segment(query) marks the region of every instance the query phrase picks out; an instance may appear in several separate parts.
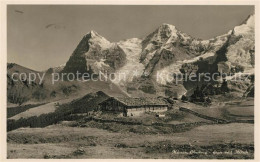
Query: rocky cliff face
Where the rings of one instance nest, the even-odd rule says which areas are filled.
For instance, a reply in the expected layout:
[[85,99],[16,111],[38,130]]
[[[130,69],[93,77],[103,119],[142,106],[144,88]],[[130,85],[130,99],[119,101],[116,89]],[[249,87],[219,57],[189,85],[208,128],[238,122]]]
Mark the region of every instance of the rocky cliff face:
[[[204,60],[207,60],[209,65],[208,66],[212,65],[215,69],[211,72],[217,72],[215,71],[226,73],[233,73],[242,72],[253,73],[254,65],[255,46],[254,31],[254,15],[250,15],[245,22],[238,26],[237,26],[226,35],[226,37],[225,41],[219,49],[214,53],[213,57],[205,57]],[[195,64],[199,62],[191,62]]]
[[163,52],[164,54],[165,50],[166,50],[170,51],[175,58],[174,61],[189,59],[207,52],[213,50],[216,48],[216,44],[214,41],[210,40],[204,40],[196,39],[192,37],[187,34],[177,30],[175,26],[168,24],[163,24],[157,29],[152,33],[145,38],[142,42],[142,52],[140,60],[146,65],[147,65],[152,58],[157,54]]
[[255,31],[254,33],[255,27],[255,17],[254,15],[250,15],[245,22],[241,24],[241,25],[234,28],[232,32],[232,36],[240,39],[235,43],[231,45],[227,48],[227,54],[226,52],[227,62],[231,62],[231,68],[237,65],[243,66],[245,72],[253,72],[254,65],[255,45]]
[[[89,32],[81,41],[64,67],[63,72],[83,72],[98,73],[98,71],[106,71],[115,73],[116,78],[113,82],[127,89],[133,89],[152,94],[161,94],[165,95],[165,91],[163,87],[168,86],[172,87],[177,84],[166,79],[173,74],[183,73],[185,74],[193,72],[197,73],[206,72],[214,73],[215,72],[222,72],[233,73],[245,71],[252,72],[254,65],[254,15],[250,15],[243,23],[227,33],[217,37],[207,40],[197,39],[179,30],[175,26],[168,24],[163,24],[142,40],[137,38],[128,39],[117,43],[112,43],[93,31]],[[184,84],[185,88],[178,88],[182,89],[181,93],[185,93],[185,89],[193,88]],[[124,74],[124,77],[119,77],[120,74]],[[157,74],[160,74],[160,79],[157,78]]]
[[[100,72],[115,73],[115,78],[112,82],[123,89],[134,95],[140,94],[143,95],[168,95],[180,96],[196,86],[194,83],[182,82],[177,83],[173,80],[168,80],[168,76],[173,76],[180,73],[184,74],[210,72],[208,73],[222,72],[235,74],[241,72],[254,73],[254,57],[255,53],[254,24],[255,15],[251,15],[240,25],[235,27],[225,34],[208,40],[197,39],[179,30],[175,26],[168,24],[163,24],[150,34],[143,39],[134,38],[112,43],[94,31],[91,31],[85,35],[78,45],[65,65],[60,66],[48,69],[47,73],[57,72],[74,73],[85,73],[96,74]],[[160,76],[158,80],[157,73]]]
[[126,56],[125,52],[122,49],[117,43],[112,43],[107,40],[94,31],[90,31],[86,36],[84,36],[66,64],[62,72],[67,72],[76,73],[77,71],[81,73],[91,73],[89,74],[95,73],[99,73],[99,71],[106,72],[113,72],[117,69],[121,67],[125,64]]
[[143,47],[143,50],[141,54],[140,61],[145,65],[144,76],[153,76],[160,72],[161,76],[161,80],[156,80],[161,84],[166,84],[167,82],[166,80],[167,76],[173,73],[180,73],[181,66],[186,63],[193,62],[197,60],[201,57],[208,57],[213,56],[216,51],[224,44],[227,39],[227,35],[220,36],[209,40],[204,40],[196,39],[192,37],[187,34],[177,30],[175,26],[167,24],[163,24],[154,32],[145,38],[142,43]]
[[[231,86],[233,91],[241,92],[245,90],[249,85],[249,81],[242,81],[242,82],[238,79],[236,79],[238,75],[250,75],[254,73],[255,42],[254,37],[254,15],[250,15],[241,25],[237,26],[232,30],[228,32],[225,36],[226,40],[216,52],[214,52],[212,56],[202,57],[197,61],[192,61],[188,63],[182,64],[181,71],[183,73],[188,73],[192,72],[199,73],[205,73],[207,72],[212,74],[215,73],[224,73],[230,75],[230,76],[226,78],[229,82]],[[185,88],[191,88],[191,83],[186,82]]]
[[[125,64],[120,68],[117,69],[115,73],[116,79],[115,78],[114,82],[120,85],[124,86],[128,83],[133,81],[133,79],[139,76],[140,77],[143,72],[144,68],[144,66],[140,61],[140,55],[142,50],[141,47],[142,40],[137,38],[131,38],[133,39],[129,39],[122,41],[121,40],[118,44],[123,50],[125,52],[126,56]],[[124,76],[120,76],[123,74],[124,74]]]
[[[181,83],[181,85],[176,84],[176,82],[168,78],[173,75],[181,73],[181,68],[185,65],[191,64],[203,58],[216,57],[215,54],[223,45],[227,40],[229,34],[225,34],[221,36],[208,40],[203,40],[197,39],[192,37],[187,34],[177,30],[175,26],[167,24],[163,24],[157,29],[152,33],[145,38],[142,42],[142,50],[140,56],[140,63],[142,63],[144,67],[141,77],[143,79],[138,79],[134,80],[135,84],[135,88],[143,91],[147,89],[154,89],[153,92],[160,95],[173,95],[179,97],[186,92],[186,90]],[[194,66],[195,67],[198,71],[198,67]],[[206,66],[205,68],[210,67]],[[140,81],[145,80],[147,81]]]

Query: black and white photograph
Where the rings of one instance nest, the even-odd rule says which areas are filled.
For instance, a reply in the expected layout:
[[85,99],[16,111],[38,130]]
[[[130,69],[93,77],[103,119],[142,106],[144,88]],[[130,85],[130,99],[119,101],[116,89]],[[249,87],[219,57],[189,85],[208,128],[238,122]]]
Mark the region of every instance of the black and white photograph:
[[6,53],[2,53],[6,58],[2,85],[7,93],[0,96],[6,100],[0,107],[7,110],[3,118],[6,124],[1,134],[6,134],[6,159],[146,159],[255,159],[255,93],[255,65],[257,66],[255,55],[256,47],[255,38],[256,6],[252,4],[237,5],[234,0],[232,5],[196,5],[130,4],[11,4],[6,4]]

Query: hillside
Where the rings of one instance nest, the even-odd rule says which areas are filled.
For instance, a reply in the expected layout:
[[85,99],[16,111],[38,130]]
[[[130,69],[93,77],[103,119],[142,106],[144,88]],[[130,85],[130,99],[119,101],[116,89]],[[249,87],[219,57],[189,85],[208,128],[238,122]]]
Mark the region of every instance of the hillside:
[[66,64],[62,72],[69,73],[76,73],[77,71],[81,73],[88,73],[92,74],[93,73],[98,74],[100,70],[101,71],[103,72],[107,71],[109,72],[113,72],[117,69],[123,66],[124,62],[125,64],[126,55],[119,45],[116,44],[118,43],[111,43],[103,37],[94,31],[92,31],[85,35],[82,39]]
[[73,101],[69,104],[69,108],[70,107],[73,109],[73,113],[83,113],[95,110],[98,110],[96,109],[100,106],[98,104],[104,101],[110,97],[111,96],[109,96],[103,92],[102,91],[98,91],[98,92],[88,94],[83,97]]
[[[51,73],[38,72],[24,67],[16,64],[8,64],[7,75],[7,91],[8,103],[12,103],[14,104],[21,105],[33,103],[33,104],[38,103],[44,103],[57,101],[67,99],[75,99],[83,96],[89,93],[99,91],[101,90],[106,93],[113,96],[126,96],[128,95],[122,88],[108,80],[109,81],[94,81],[90,80],[86,82],[78,81],[77,80],[73,81],[64,81],[60,80],[52,84],[52,78]],[[29,83],[28,74],[31,73],[35,73],[36,75],[40,75],[43,79],[41,83],[39,78],[36,79],[35,82]],[[25,73],[27,77],[24,82],[15,77],[19,77],[16,74],[12,80],[12,74],[14,73],[20,74]],[[14,81],[13,79],[18,79],[18,81]]]
[[93,92],[86,94],[85,93],[83,97],[81,96],[74,96],[56,101],[54,102],[50,102],[45,104],[37,105],[34,107],[32,107],[27,110],[17,114],[7,119],[10,120],[16,120],[16,121],[22,118],[27,119],[31,117],[38,117],[44,114],[48,116],[48,114],[53,113],[59,113],[60,110],[61,112],[66,114],[67,111],[73,113],[86,113],[90,111],[96,110],[98,108],[98,104],[107,99],[110,97],[105,93],[101,91],[96,91],[98,92]]

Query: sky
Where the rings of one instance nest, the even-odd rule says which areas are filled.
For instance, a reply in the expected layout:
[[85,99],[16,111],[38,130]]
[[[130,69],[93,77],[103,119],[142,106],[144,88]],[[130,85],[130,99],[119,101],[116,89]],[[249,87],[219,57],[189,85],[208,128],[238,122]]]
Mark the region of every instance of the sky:
[[155,6],[140,6],[84,5],[8,5],[7,10],[7,61],[10,63],[16,63],[29,68],[40,71],[66,63],[80,41],[90,30],[94,30],[107,39],[112,42],[116,42],[122,40],[132,38],[143,38],[158,28],[161,24],[166,23],[174,25],[178,29],[196,38],[209,39],[226,33],[244,21],[250,14],[254,13],[254,6],[183,6],[179,5]]

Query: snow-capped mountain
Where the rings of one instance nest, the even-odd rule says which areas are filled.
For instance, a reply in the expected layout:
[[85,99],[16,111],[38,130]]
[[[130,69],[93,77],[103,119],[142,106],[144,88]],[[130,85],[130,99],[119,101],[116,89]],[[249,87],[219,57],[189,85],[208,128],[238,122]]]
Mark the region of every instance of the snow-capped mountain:
[[[170,72],[178,73],[180,68],[183,63],[196,60],[200,57],[205,57],[212,56],[224,43],[227,39],[226,35],[221,36],[208,40],[204,40],[196,39],[192,37],[187,34],[177,30],[175,26],[167,24],[163,24],[151,34],[146,37],[142,42],[143,48],[140,59],[142,63],[146,66],[144,73],[144,75],[148,76],[156,73],[159,69],[161,73]],[[165,84],[165,81],[163,79],[159,82],[162,84]]]
[[[127,88],[132,82],[136,90],[148,83],[143,80],[152,80],[149,84],[155,87],[173,84],[166,79],[170,74],[177,73],[185,73],[193,71],[198,72],[215,72],[223,70],[230,72],[238,69],[242,67],[246,71],[252,71],[254,64],[254,15],[250,15],[243,23],[227,33],[208,40],[197,39],[179,30],[173,25],[167,24],[163,24],[153,32],[143,39],[134,38],[112,43],[94,31],[89,32],[80,42],[63,69],[63,72],[83,72],[98,73],[98,71],[106,71],[109,73],[115,73],[116,78],[112,82]],[[157,73],[160,73],[160,80],[155,79]]]
[[113,72],[117,69],[121,67],[125,64],[126,56],[125,52],[122,49],[117,43],[112,43],[107,40],[96,32],[95,31],[91,31],[86,35],[84,36],[66,64],[63,70],[63,72],[69,72],[76,73],[77,71],[81,73],[89,72],[90,73],[99,73],[99,71],[106,72]]
[[[137,76],[141,76],[143,72],[144,68],[144,66],[140,61],[140,56],[142,49],[142,48],[141,44],[142,40],[137,38],[131,38],[133,39],[128,39],[124,41],[121,41],[117,44],[123,49],[124,53],[125,51],[126,57],[125,65],[118,69],[116,71],[115,76],[116,74],[116,79],[113,81],[116,83],[123,85],[128,82],[130,82]],[[121,74],[124,74],[124,76],[121,76]]]
[[[244,72],[248,72],[253,73],[252,71],[254,66],[254,49],[255,45],[254,36],[254,15],[250,15],[246,21],[242,24],[229,31],[228,33],[218,37],[208,40],[201,41],[203,45],[211,48],[200,48],[202,49],[199,55],[195,57],[188,59],[183,59],[176,62],[166,67],[161,69],[157,72],[161,73],[166,79],[166,76],[173,72],[177,73],[183,70],[185,72],[197,71],[204,72],[224,72],[229,73],[233,71],[236,72],[234,69],[239,69],[239,67],[242,67]],[[161,79],[161,84],[166,84],[166,80]],[[193,47],[194,43],[189,46]],[[194,42],[198,42],[198,40],[194,40]],[[194,46],[198,48],[197,44]],[[201,64],[205,64],[206,62],[206,66]]]
[[[220,72],[231,73],[232,75],[226,78],[231,89],[238,92],[242,95],[246,92],[253,92],[254,85],[249,82],[235,82],[231,80],[243,73],[248,73],[248,75],[253,77],[254,73],[255,37],[255,15],[250,15],[242,24],[235,27],[227,33],[208,40],[197,39],[179,30],[175,26],[168,24],[163,24],[156,29],[143,39],[134,38],[112,43],[94,31],[87,33],[79,43],[66,64],[50,68],[46,71],[39,73],[42,74],[46,72],[46,76],[41,85],[37,79],[33,84],[29,85],[27,80],[18,82],[14,82],[11,77],[12,72],[24,73],[28,74],[35,71],[16,64],[7,64],[8,102],[15,103],[21,103],[29,101],[35,101],[52,100],[70,95],[80,95],[89,91],[101,90],[114,95],[118,95],[131,96],[135,97],[140,96],[144,97],[153,95],[181,97],[184,94],[191,91],[199,83],[189,82],[190,81],[177,83],[168,79],[168,77],[178,73],[186,74],[195,73],[216,73]],[[51,84],[52,72],[78,73],[87,73],[96,74],[100,71],[114,74],[115,78],[106,82],[97,82],[91,81],[86,83],[76,82],[57,82],[55,85]],[[158,80],[156,74],[160,75]]]
[[250,15],[244,23],[239,26],[235,27],[232,32],[232,36],[238,38],[236,39],[240,39],[235,43],[230,45],[227,49],[227,53],[226,54],[228,63],[229,61],[232,67],[233,66],[239,65],[245,67],[244,71],[246,72],[253,73],[254,62],[255,46],[255,31],[254,33],[255,27],[255,15]]

